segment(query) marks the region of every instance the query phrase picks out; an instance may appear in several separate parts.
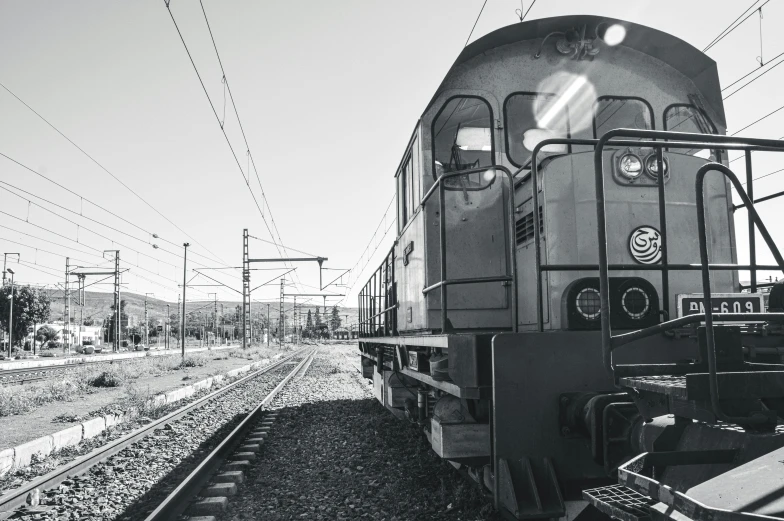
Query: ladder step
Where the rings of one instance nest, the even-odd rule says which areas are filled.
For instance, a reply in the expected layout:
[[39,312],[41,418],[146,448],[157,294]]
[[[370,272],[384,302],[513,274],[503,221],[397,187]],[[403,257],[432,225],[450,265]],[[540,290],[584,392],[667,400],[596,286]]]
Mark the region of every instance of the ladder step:
[[584,490],[582,494],[584,499],[588,501],[599,510],[609,516],[622,521],[650,521],[650,507],[658,502],[629,488],[621,485],[611,485],[592,489]]

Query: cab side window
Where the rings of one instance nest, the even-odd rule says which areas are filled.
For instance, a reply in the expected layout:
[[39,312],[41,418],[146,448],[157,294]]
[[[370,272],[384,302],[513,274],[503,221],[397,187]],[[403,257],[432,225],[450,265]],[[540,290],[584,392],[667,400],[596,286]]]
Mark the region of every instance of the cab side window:
[[419,141],[417,136],[413,141],[397,174],[398,188],[398,214],[399,230],[402,230],[411,219],[416,212],[420,204],[422,195],[421,164],[421,157],[419,147]]
[[469,96],[453,98],[446,102],[437,115],[432,126],[434,167],[433,175],[436,179],[443,174],[493,165],[494,150],[492,116],[492,112],[488,103],[481,98]]

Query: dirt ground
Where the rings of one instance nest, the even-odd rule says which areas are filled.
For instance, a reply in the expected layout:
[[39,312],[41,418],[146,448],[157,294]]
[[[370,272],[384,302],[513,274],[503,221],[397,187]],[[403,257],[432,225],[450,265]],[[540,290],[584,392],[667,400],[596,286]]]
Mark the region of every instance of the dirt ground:
[[[210,361],[202,367],[190,367],[169,371],[160,375],[142,377],[120,387],[106,388],[95,388],[92,392],[83,394],[70,401],[59,401],[43,405],[27,413],[0,417],[0,450],[18,445],[47,434],[59,431],[85,419],[93,411],[116,404],[133,393],[154,395],[194,383],[215,374],[220,374],[265,358],[269,358],[280,352],[277,348],[268,348],[250,348],[244,356],[230,356],[226,350],[198,354],[209,354]],[[66,415],[73,416],[73,422],[54,421],[52,420]],[[118,363],[134,363],[130,361]],[[33,383],[28,385],[42,385]]]

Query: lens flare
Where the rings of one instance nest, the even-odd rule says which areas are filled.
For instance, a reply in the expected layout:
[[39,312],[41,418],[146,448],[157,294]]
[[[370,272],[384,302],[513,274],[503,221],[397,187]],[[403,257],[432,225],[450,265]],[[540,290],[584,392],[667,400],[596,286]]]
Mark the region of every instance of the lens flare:
[[569,123],[572,133],[579,132],[590,127],[592,123],[593,104],[597,97],[596,91],[589,79],[585,76],[560,70],[539,83],[538,92],[553,93],[553,97],[541,97],[536,100],[534,109],[538,127],[558,132],[566,129],[567,113],[569,117]]
[[619,24],[614,24],[608,27],[604,35],[603,39],[606,44],[610,46],[614,46],[618,45],[624,41],[626,34],[626,28]]

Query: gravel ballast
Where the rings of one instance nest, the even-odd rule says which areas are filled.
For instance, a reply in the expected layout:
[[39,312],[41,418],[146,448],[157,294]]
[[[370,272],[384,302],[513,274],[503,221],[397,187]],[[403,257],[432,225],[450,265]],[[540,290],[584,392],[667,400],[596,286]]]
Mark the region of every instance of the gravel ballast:
[[41,505],[17,513],[14,519],[79,520],[85,519],[106,520],[127,520],[144,518],[211,449],[260,401],[269,393],[302,356],[298,355],[290,362],[241,384],[207,404],[123,450],[105,462],[99,463],[80,476],[67,480],[56,489],[40,493]]
[[371,388],[342,354],[344,349],[331,346],[321,348],[305,377],[295,378],[271,404],[271,409],[278,409],[279,415],[258,458],[249,469],[237,495],[230,498],[227,511],[220,519],[277,521],[298,519],[325,520],[373,519],[395,521],[422,520],[471,520],[498,519],[487,500],[478,489],[449,464],[438,458],[417,426],[395,418],[372,397]]

